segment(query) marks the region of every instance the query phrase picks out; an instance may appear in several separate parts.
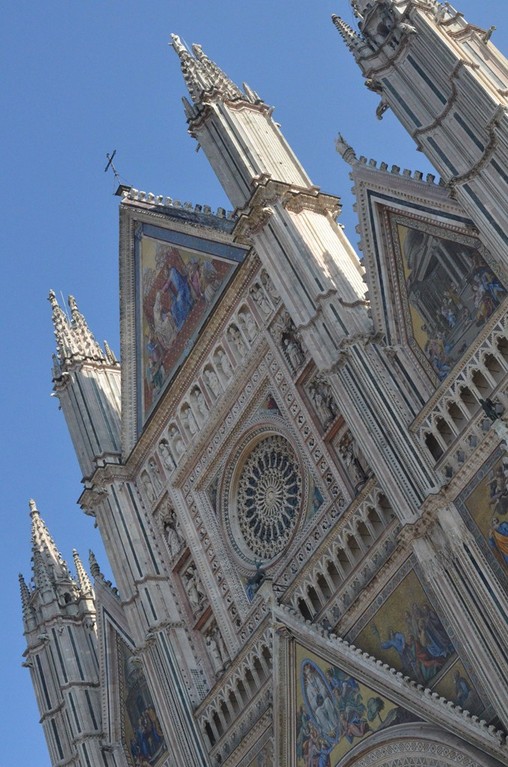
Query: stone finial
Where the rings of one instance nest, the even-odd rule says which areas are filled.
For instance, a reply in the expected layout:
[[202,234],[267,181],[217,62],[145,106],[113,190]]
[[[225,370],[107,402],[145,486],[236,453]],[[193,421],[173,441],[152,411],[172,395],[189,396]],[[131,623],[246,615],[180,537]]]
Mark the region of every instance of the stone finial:
[[222,94],[224,98],[233,99],[246,99],[245,95],[240,89],[223,71],[219,66],[204,53],[201,45],[197,44],[193,44],[192,49],[195,56],[202,66],[208,77],[213,88],[217,90]]
[[339,32],[349,50],[355,54],[360,50],[358,49],[365,47],[366,43],[356,31],[340,17],[336,15],[332,15],[332,22]]
[[[201,45],[193,44],[191,53],[176,34],[172,34],[170,43],[179,58],[184,80],[194,105],[198,106],[206,101],[215,100],[241,100],[250,101],[249,96],[243,93],[233,81],[203,51]],[[185,105],[188,118],[193,116],[192,106]]]
[[53,582],[57,580],[71,580],[66,562],[65,562],[47,528],[37,508],[35,501],[32,498],[29,502],[30,514],[32,520],[31,531],[34,582],[37,587],[47,585],[46,581]]
[[49,571],[46,565],[45,559],[39,550],[34,550],[32,559],[33,581],[35,588],[45,591],[53,589],[53,580]]
[[114,365],[116,365],[118,361],[115,354],[114,353],[106,340],[104,340],[103,344],[106,358],[109,364]]
[[52,319],[57,349],[53,364],[54,381],[60,378],[65,366],[87,359],[98,361],[103,363],[107,361],[105,356],[90,330],[83,315],[79,311],[74,296],[69,296],[70,319],[59,305],[54,291],[50,290],[48,298],[52,308]]
[[83,594],[87,594],[92,592],[92,586],[85,569],[82,563],[78,553],[76,549],[73,549],[72,553],[75,567],[78,584],[80,589]]
[[353,148],[348,143],[343,136],[339,133],[337,137],[335,146],[337,151],[341,156],[345,162],[352,166],[356,165],[357,159],[356,153]]
[[26,623],[26,621],[30,615],[32,609],[30,604],[31,594],[22,574],[20,572],[19,577],[19,582],[21,598],[23,619]]
[[95,579],[102,577],[102,573],[101,572],[100,567],[94,554],[92,550],[89,550],[89,564],[91,575]]

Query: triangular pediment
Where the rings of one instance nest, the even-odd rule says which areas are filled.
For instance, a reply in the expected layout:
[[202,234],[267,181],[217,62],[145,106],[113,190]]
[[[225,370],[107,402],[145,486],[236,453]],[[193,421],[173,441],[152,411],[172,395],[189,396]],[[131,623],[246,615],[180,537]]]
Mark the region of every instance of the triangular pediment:
[[121,310],[123,447],[124,453],[129,451],[168,388],[194,347],[201,332],[220,301],[238,267],[246,257],[247,249],[234,244],[231,236],[233,221],[223,215],[216,216],[198,209],[176,207],[170,203],[147,204],[131,193],[121,205],[120,273],[122,295]]
[[[302,621],[296,613],[278,605],[274,609],[275,657],[274,702],[277,763],[301,767],[313,764],[308,755],[316,756],[315,763],[338,767],[352,764],[375,744],[433,731],[434,737],[444,741],[447,733],[461,739],[464,754],[471,747],[470,755],[479,747],[483,753],[501,760],[505,758],[501,735],[486,727],[484,722],[474,721],[457,706],[406,677],[380,660],[321,628]],[[490,764],[480,760],[471,764]]]
[[410,348],[434,385],[445,379],[497,311],[507,294],[508,278],[481,243],[474,226],[444,186],[405,175],[400,175],[358,163],[352,170],[360,215],[361,244],[368,281],[372,312],[377,331],[383,334],[389,346],[403,345]]

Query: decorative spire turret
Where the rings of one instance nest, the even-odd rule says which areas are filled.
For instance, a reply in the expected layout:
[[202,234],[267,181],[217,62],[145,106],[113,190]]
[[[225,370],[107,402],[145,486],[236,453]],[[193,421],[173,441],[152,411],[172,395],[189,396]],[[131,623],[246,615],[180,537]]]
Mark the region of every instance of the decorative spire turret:
[[53,591],[54,581],[51,571],[48,568],[44,557],[40,551],[36,550],[33,553],[32,562],[33,580],[35,588],[40,590],[43,593],[47,591]]
[[172,34],[170,44],[178,55],[184,79],[192,100],[196,106],[215,100],[226,101],[233,101],[237,100],[252,101],[252,95],[244,93],[203,51],[201,46],[197,44],[192,45],[193,56],[176,34]]
[[70,320],[59,305],[54,291],[50,290],[48,299],[52,307],[52,318],[57,346],[57,353],[54,359],[54,374],[61,372],[61,368],[84,360],[91,360],[103,363],[109,363],[107,358],[88,327],[85,318],[79,311],[74,297],[70,295],[68,301],[71,314]]
[[332,22],[339,32],[349,50],[356,56],[359,56],[362,51],[369,47],[366,41],[346,22],[340,17],[336,15],[332,15]]
[[92,550],[89,550],[89,565],[91,574],[94,579],[98,578],[102,576],[101,570],[94,553]]
[[32,546],[34,569],[34,582],[37,587],[47,586],[47,581],[54,583],[58,580],[70,581],[71,579],[67,565],[57,548],[53,539],[49,533],[48,529],[41,517],[35,502],[32,498],[29,502],[30,511],[30,515],[32,519]]
[[75,298],[69,295],[68,302],[70,311],[68,316],[59,305],[53,290],[49,293],[56,345],[52,368],[54,389],[53,396],[58,397],[66,419],[84,477],[88,477],[93,473],[98,459],[117,461],[120,450],[120,417],[121,397],[120,365],[107,343],[103,351],[91,332],[84,317],[79,310]]
[[92,585],[76,549],[73,549],[72,553],[75,567],[78,584],[82,594],[86,594],[93,593]]
[[22,574],[20,572],[19,577],[19,582],[21,599],[23,620],[25,627],[33,616],[33,612],[30,601],[31,601],[31,593]]

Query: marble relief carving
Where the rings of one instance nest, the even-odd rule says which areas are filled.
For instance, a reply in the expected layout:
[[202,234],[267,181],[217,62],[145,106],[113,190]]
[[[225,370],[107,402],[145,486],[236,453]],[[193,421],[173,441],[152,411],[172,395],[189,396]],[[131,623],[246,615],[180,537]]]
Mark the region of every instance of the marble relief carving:
[[195,565],[191,563],[182,574],[182,580],[193,615],[197,615],[204,608],[206,601],[206,596]]
[[217,374],[213,366],[209,365],[203,370],[203,377],[206,382],[209,391],[213,398],[219,397],[222,392],[221,384]]
[[293,375],[297,373],[304,365],[306,358],[306,354],[302,340],[288,312],[284,310],[276,319],[273,324],[271,329],[271,333],[282,352],[285,359]]
[[313,406],[313,408],[323,429],[327,429],[335,419],[338,414],[338,407],[333,395],[331,387],[326,377],[321,373],[316,373],[305,386],[305,389],[308,394]]
[[260,277],[263,286],[273,305],[277,306],[281,300],[279,295],[277,293],[270,277],[266,271],[262,270]]
[[372,472],[366,460],[350,430],[346,428],[346,431],[341,430],[339,434],[333,441],[333,446],[344,468],[346,474],[353,485],[357,489],[361,488],[372,474]]
[[243,336],[237,325],[233,324],[228,328],[227,337],[231,347],[233,350],[237,358],[241,361],[247,356],[247,345]]
[[171,450],[169,443],[167,439],[162,439],[159,443],[158,447],[162,462],[164,466],[169,472],[173,471],[176,467],[176,463]]
[[182,534],[181,529],[174,510],[169,502],[161,520],[161,525],[163,537],[169,551],[170,558],[173,559],[178,555],[183,548],[185,543],[185,540]]
[[236,511],[236,521],[242,540],[242,545],[247,547],[257,560],[265,561],[271,559],[283,550],[288,543],[296,526],[302,501],[302,478],[295,455],[287,440],[280,436],[273,435],[259,441],[251,451],[240,471],[237,488]]
[[212,666],[216,675],[220,675],[224,670],[228,664],[229,658],[221,633],[216,623],[212,622],[213,623],[207,627],[205,635],[205,643]]
[[260,315],[266,318],[270,315],[272,311],[272,307],[270,301],[267,296],[264,290],[259,283],[255,283],[251,289],[250,294],[254,303],[258,309],[260,313]]

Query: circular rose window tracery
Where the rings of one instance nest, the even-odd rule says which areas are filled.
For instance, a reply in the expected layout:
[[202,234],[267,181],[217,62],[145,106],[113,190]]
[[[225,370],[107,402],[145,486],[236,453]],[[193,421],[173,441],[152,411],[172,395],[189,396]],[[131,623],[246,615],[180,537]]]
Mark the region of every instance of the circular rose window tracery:
[[258,560],[265,561],[273,558],[283,550],[291,538],[297,523],[302,500],[302,479],[296,457],[287,440],[278,435],[272,435],[258,442],[243,464],[238,480],[236,496],[236,514],[238,529],[248,550]]

